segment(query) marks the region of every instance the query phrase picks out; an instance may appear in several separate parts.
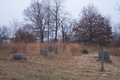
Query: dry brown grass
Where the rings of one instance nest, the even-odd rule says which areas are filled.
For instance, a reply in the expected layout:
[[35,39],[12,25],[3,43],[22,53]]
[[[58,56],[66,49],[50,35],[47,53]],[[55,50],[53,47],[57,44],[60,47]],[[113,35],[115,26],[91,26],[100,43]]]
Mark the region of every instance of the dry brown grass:
[[[11,43],[9,44],[0,44],[0,53],[7,54],[20,53],[29,54],[27,55],[34,54],[39,54],[40,49],[48,49],[48,46],[51,45],[55,45],[55,54],[56,54],[60,55],[64,57],[66,56],[79,55],[81,54],[81,50],[86,49],[91,53],[98,52],[101,48],[102,47],[90,46],[82,45],[74,43],[63,44],[61,43],[27,43],[29,44],[22,43],[14,44],[16,43]],[[104,47],[104,50],[110,50],[111,55],[120,56],[120,48],[108,47]]]
[[[12,44],[0,44],[0,80],[120,80],[120,56],[120,48],[103,48],[106,50],[110,50],[111,54],[112,63],[109,63],[105,62],[104,65],[105,71],[103,72],[100,71],[101,65],[100,61],[95,61],[98,59],[94,58],[94,56],[98,56],[98,50],[100,50],[100,47],[90,46],[84,46],[82,45],[69,43],[69,44],[53,43],[42,43],[44,44],[39,43],[35,43],[23,44],[25,43],[16,44],[10,43]],[[48,49],[48,45],[55,45],[55,52],[51,53],[50,52],[48,57],[44,57],[40,56],[40,49]],[[27,58],[27,60],[26,61],[22,60],[13,60],[12,58],[12,54],[15,53],[24,53]],[[82,54],[81,51],[82,49],[86,49],[85,48],[89,51],[89,54]],[[119,56],[114,56],[114,55],[118,55]]]

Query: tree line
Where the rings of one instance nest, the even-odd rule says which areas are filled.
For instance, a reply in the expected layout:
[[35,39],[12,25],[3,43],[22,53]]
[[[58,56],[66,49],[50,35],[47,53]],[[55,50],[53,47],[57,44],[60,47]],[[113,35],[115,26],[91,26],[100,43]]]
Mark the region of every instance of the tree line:
[[[72,42],[84,44],[94,45],[107,46],[111,45],[120,46],[118,43],[120,40],[120,25],[117,25],[113,31],[111,24],[111,19],[107,16],[105,16],[99,13],[97,7],[92,4],[82,8],[80,15],[79,20],[69,18],[72,16],[64,9],[64,5],[65,1],[63,0],[42,0],[44,1],[33,0],[30,5],[30,6],[26,8],[23,12],[24,18],[24,23],[20,23],[16,21],[14,21],[9,25],[12,27],[11,30],[4,26],[1,26],[0,29],[0,42],[1,42],[6,39],[10,36],[10,32],[12,35],[12,41],[17,43],[24,42],[28,43],[29,42],[34,42],[39,39],[42,44],[44,41],[51,42],[51,41],[54,42],[62,41],[63,43],[66,42]],[[118,4],[118,11],[120,11],[120,8]]]

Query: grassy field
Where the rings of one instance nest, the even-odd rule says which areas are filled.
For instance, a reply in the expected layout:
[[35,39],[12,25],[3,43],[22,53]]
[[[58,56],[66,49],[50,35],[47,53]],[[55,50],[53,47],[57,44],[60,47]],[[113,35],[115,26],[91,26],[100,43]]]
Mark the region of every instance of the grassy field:
[[[110,50],[111,55],[112,63],[105,62],[104,65],[105,71],[103,72],[100,71],[101,67],[101,62],[99,61],[95,61],[98,59],[93,57],[95,56],[98,56],[98,52],[100,49],[100,47],[92,46],[85,46],[77,44],[64,44],[64,45],[61,43],[45,43],[41,44],[39,43],[35,43],[23,44],[25,43],[16,44],[10,43],[12,44],[0,44],[0,80],[120,80],[120,48],[103,48],[106,50]],[[48,45],[55,45],[55,52],[51,53],[50,52],[48,57],[46,57],[40,56],[40,49],[48,49]],[[27,58],[27,60],[16,60],[12,59],[12,54],[15,53],[24,53]],[[83,54],[82,55],[81,50],[86,49],[89,51],[89,54]]]

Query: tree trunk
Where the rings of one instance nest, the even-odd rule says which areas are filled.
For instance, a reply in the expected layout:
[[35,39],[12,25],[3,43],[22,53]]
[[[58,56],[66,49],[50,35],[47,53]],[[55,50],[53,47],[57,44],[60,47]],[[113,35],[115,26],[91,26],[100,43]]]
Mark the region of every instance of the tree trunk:
[[65,40],[64,39],[64,32],[62,33],[63,35],[63,44]]
[[[57,42],[57,35],[58,27],[57,20],[57,16],[56,17],[56,25],[55,36],[55,42]],[[57,14],[57,13],[56,11],[56,16]]]
[[41,35],[41,43],[43,43],[44,36],[42,32]]
[[49,42],[49,20],[48,22],[48,44]]
[[64,44],[64,34],[63,25],[62,28],[62,41]]
[[57,29],[56,27],[55,34],[55,42],[57,42]]

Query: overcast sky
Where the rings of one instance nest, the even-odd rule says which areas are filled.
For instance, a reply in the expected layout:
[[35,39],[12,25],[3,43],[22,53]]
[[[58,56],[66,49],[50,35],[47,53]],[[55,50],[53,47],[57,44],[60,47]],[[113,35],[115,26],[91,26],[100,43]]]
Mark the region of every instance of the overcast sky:
[[[82,10],[83,6],[87,6],[88,4],[92,4],[96,6],[97,7],[99,12],[104,15],[108,16],[109,14],[111,17],[111,19],[113,24],[118,24],[116,23],[120,22],[120,13],[119,13],[114,9],[117,7],[116,4],[120,4],[120,0],[66,0],[65,5],[66,10],[70,13],[71,13],[73,19],[74,18],[79,18],[78,14],[79,15],[81,11],[81,8]],[[0,25],[8,25],[10,21],[11,22],[14,20],[12,19],[17,19],[19,21],[23,21],[24,15],[23,17],[23,13],[24,9],[25,9],[30,5],[31,1],[32,0],[0,0]]]

